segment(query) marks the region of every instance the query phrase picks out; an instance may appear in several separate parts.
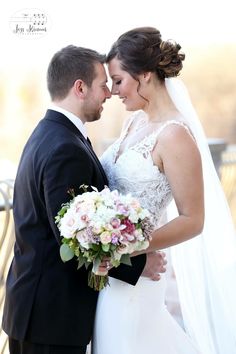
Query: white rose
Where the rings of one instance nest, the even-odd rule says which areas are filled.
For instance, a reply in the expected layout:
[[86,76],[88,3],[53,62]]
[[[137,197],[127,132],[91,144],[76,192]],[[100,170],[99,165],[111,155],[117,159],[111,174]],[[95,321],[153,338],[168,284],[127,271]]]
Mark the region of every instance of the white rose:
[[80,231],[76,233],[76,237],[78,241],[81,245],[83,247],[86,249],[89,249],[89,240],[88,240],[86,232],[83,230],[84,231]]
[[70,238],[74,237],[75,232],[79,229],[79,230],[84,228],[86,225],[86,223],[80,219],[76,213],[70,210],[66,212],[61,220],[60,231],[62,236],[66,238]]
[[139,217],[141,220],[145,219],[145,218],[150,216],[150,214],[148,210],[146,209],[144,209],[139,213]]
[[139,216],[136,212],[131,212],[129,216],[130,221],[133,223],[137,223],[140,217]]
[[111,236],[110,232],[106,231],[104,231],[100,236],[101,243],[103,244],[107,244],[111,242]]

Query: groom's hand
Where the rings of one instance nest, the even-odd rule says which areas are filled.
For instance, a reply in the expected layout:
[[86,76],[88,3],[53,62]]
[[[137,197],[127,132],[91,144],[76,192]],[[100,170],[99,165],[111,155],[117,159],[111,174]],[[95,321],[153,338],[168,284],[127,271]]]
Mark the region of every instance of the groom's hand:
[[167,262],[165,253],[160,251],[155,252],[147,253],[147,257],[146,264],[143,271],[142,276],[147,277],[151,279],[156,281],[160,280],[161,276],[160,273],[164,273],[166,271],[166,267]]

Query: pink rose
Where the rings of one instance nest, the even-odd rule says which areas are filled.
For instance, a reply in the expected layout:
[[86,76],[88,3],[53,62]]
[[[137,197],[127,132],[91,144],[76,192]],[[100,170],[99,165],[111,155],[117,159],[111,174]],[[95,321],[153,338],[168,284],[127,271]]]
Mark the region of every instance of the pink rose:
[[123,221],[122,219],[122,225],[125,225],[125,228],[121,231],[122,233],[125,232],[123,233],[133,234],[133,233],[135,230],[136,229],[133,223],[128,219],[124,219]]
[[111,220],[111,224],[114,229],[115,229],[119,228],[120,224],[120,219],[116,218],[112,218]]

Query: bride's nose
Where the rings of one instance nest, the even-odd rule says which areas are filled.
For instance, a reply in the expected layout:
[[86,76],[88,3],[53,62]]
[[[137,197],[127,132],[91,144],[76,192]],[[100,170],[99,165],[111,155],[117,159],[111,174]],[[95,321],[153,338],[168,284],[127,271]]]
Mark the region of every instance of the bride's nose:
[[118,95],[119,93],[119,89],[116,87],[112,86],[111,93],[113,95]]

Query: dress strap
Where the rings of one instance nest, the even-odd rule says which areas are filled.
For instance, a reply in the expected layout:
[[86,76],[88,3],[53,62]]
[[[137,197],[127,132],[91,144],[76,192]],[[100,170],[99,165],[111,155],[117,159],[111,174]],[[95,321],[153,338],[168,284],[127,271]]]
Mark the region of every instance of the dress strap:
[[175,124],[183,127],[192,135],[192,134],[189,128],[184,122],[179,120],[176,120],[172,119],[174,120],[169,120],[167,121],[160,127],[154,132],[155,137],[157,138],[158,136],[167,126]]
[[139,142],[132,147],[130,148],[144,154],[146,156],[153,150],[155,145],[156,145],[158,138],[158,136],[162,133],[165,128],[171,125],[175,124],[184,127],[189,134],[193,137],[193,136],[190,130],[186,124],[182,121],[176,120],[172,119],[174,120],[169,120],[167,121],[161,126],[156,130],[147,136]]

